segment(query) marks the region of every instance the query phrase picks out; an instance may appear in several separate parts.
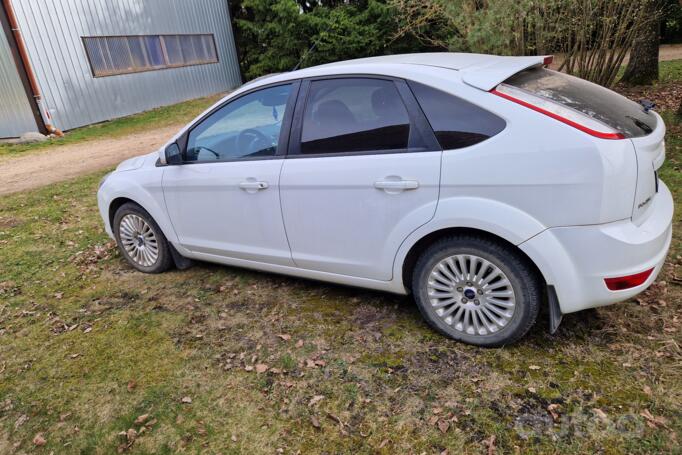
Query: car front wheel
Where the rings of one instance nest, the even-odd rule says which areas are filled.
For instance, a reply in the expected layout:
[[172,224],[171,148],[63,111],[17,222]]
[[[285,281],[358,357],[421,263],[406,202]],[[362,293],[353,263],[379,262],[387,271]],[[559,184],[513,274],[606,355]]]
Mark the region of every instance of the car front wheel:
[[415,266],[412,287],[416,303],[427,322],[440,332],[456,340],[479,346],[494,347],[511,344],[523,337],[535,322],[542,299],[541,282],[535,271],[525,258],[511,246],[484,237],[472,236],[458,236],[445,238],[433,244],[422,253]]
[[168,243],[160,228],[147,211],[135,203],[126,203],[119,208],[114,215],[113,226],[118,248],[125,259],[136,269],[145,273],[159,273],[168,269],[172,264],[172,257]]

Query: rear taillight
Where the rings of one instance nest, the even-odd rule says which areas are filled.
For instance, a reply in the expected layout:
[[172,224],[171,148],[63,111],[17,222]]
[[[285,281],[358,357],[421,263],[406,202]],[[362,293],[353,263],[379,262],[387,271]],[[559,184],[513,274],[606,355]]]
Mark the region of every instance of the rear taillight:
[[552,101],[546,98],[534,95],[506,84],[501,84],[491,91],[491,93],[536,111],[580,130],[595,137],[603,139],[625,139],[624,135],[610,127],[590,117],[575,110]]
[[614,291],[623,290],[633,288],[639,286],[648,280],[654,269],[655,268],[650,269],[636,274],[626,276],[609,278],[604,279],[606,285],[609,290]]

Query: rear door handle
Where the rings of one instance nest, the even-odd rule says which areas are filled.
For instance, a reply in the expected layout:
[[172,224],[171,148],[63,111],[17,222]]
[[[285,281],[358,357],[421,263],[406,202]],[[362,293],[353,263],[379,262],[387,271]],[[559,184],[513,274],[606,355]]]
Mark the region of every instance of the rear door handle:
[[247,192],[252,193],[262,190],[267,189],[269,186],[267,182],[263,181],[247,180],[239,183],[239,187]]
[[375,188],[380,189],[393,191],[413,190],[419,188],[419,182],[414,180],[381,180],[374,183]]

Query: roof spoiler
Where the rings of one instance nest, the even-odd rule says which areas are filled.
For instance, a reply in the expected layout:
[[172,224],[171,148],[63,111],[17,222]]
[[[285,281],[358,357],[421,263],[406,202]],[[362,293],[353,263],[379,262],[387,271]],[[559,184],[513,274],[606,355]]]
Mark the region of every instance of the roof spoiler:
[[489,91],[512,76],[524,70],[535,67],[545,66],[551,64],[553,60],[553,55],[547,55],[545,56],[525,56],[521,57],[509,56],[499,56],[483,64],[469,66],[460,70],[462,80],[467,84],[485,91]]

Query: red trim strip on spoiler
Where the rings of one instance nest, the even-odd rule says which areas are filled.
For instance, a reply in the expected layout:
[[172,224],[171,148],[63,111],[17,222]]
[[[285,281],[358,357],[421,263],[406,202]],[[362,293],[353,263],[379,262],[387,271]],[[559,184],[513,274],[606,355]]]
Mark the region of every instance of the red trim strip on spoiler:
[[595,137],[612,140],[625,139],[624,135],[620,133],[609,133],[597,131],[565,118],[539,107],[494,89],[489,92],[541,113],[571,126]]

